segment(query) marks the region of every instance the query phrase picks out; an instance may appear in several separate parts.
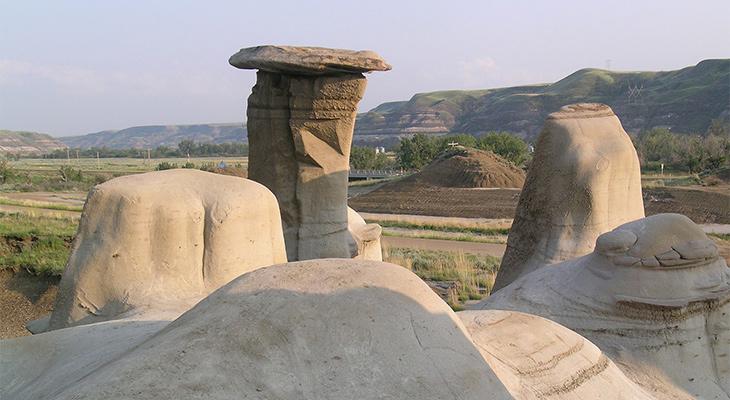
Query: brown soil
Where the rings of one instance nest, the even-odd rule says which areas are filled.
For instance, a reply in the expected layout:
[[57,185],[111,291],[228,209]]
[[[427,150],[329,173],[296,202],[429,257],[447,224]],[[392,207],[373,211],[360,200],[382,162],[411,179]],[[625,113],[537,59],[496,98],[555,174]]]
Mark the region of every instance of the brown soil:
[[57,285],[61,277],[35,276],[23,270],[16,272],[3,268],[0,272],[0,339],[29,335],[30,333],[25,329],[25,325],[32,320],[40,318],[50,313],[57,293]]
[[453,188],[520,188],[524,185],[525,177],[524,171],[506,160],[491,152],[461,147],[445,152],[421,171],[402,180],[399,184],[404,185]]
[[[470,189],[415,186],[410,184],[399,185],[399,181],[394,181],[375,190],[349,199],[349,206],[360,212],[424,215],[448,217],[491,218],[513,218],[520,192],[518,189]],[[646,215],[662,213],[677,213],[684,214],[697,223],[730,224],[730,185],[708,186],[646,188],[643,190]]]
[[647,188],[643,189],[645,210],[647,215],[662,213],[675,213],[684,214],[697,223],[707,223],[730,224],[730,184],[708,187],[699,186],[683,187],[669,187]]
[[462,188],[414,187],[406,185],[401,186],[396,181],[386,187],[349,199],[349,204],[353,209],[362,212],[423,215],[449,217],[484,218],[513,218],[520,189],[468,189]]

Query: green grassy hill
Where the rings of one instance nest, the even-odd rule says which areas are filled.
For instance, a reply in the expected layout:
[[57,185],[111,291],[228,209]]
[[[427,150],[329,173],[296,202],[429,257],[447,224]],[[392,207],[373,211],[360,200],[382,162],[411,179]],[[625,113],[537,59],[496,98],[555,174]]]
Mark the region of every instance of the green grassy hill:
[[358,116],[356,134],[360,143],[392,138],[411,133],[468,133],[477,134],[495,130],[508,131],[529,139],[537,136],[546,116],[564,105],[579,102],[599,102],[611,105],[628,132],[637,132],[655,127],[668,127],[677,132],[692,133],[705,133],[714,120],[730,124],[730,59],[704,60],[697,65],[674,71],[652,72],[618,72],[595,69],[582,69],[555,83],[471,91],[445,91],[417,94],[407,101],[386,103]]

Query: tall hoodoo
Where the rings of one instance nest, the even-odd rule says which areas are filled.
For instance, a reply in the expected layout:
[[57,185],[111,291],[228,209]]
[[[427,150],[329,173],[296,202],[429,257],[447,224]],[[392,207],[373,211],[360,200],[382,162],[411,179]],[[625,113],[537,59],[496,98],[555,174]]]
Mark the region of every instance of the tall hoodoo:
[[332,257],[351,257],[348,228],[347,189],[350,150],[358,104],[365,92],[366,80],[362,73],[373,71],[386,71],[391,68],[380,56],[370,51],[358,51],[310,47],[260,46],[243,49],[230,58],[230,64],[240,69],[258,69],[256,84],[248,100],[249,178],[267,186],[277,197],[281,210],[288,257],[290,261]]
[[507,246],[494,287],[496,291],[524,275],[546,265],[553,264],[590,253],[598,236],[622,224],[644,216],[639,161],[631,140],[611,108],[602,104],[574,104],[562,108],[548,117],[538,140],[535,153],[519,202]]

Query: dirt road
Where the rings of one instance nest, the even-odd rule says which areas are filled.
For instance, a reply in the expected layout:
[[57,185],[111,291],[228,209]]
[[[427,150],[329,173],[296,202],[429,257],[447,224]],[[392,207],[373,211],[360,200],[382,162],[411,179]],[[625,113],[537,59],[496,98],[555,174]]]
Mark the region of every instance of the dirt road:
[[496,257],[502,257],[507,246],[503,244],[468,242],[449,240],[428,239],[397,237],[386,236],[381,239],[383,246],[426,250],[462,252],[480,255],[488,255]]

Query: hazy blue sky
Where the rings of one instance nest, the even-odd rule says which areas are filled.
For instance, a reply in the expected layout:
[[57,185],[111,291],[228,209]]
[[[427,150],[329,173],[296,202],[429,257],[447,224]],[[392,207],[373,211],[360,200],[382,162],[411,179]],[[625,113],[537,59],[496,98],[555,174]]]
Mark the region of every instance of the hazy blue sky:
[[360,108],[366,110],[383,102],[410,98],[414,93],[445,89],[473,89],[555,81],[582,67],[609,67],[615,70],[671,70],[695,64],[705,58],[730,58],[730,0],[702,1],[558,1],[316,1],[10,1],[0,0],[0,129],[39,131],[61,136],[140,125],[244,121],[246,99],[255,80],[255,73],[229,67],[227,59],[240,48],[263,44],[287,44],[375,50],[394,66],[391,72],[369,74],[369,86]]

